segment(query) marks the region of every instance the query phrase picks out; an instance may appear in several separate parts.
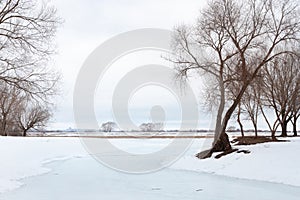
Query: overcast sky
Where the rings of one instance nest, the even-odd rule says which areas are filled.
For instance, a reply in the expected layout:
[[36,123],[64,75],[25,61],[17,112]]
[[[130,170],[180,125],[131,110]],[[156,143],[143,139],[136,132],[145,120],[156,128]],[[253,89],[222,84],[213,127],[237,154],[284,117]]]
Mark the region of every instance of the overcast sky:
[[[52,121],[49,125],[49,129],[59,129],[76,128],[73,115],[73,91],[77,75],[84,62],[91,52],[104,42],[117,35],[132,30],[144,28],[160,28],[172,30],[174,26],[184,23],[190,24],[195,22],[200,10],[205,4],[205,0],[154,0],[150,1],[132,0],[113,1],[109,0],[53,0],[50,2],[57,7],[59,16],[65,21],[59,30],[56,41],[58,53],[53,59],[55,67],[60,70],[63,76],[61,87],[62,95],[57,100],[57,104]],[[98,84],[98,89],[95,93],[95,101],[94,110],[99,124],[108,121],[115,121],[111,106],[113,91],[119,80],[129,71],[136,67],[148,64],[166,64],[166,61],[161,58],[161,53],[157,52],[145,51],[127,55],[114,62],[107,73]],[[181,108],[175,96],[164,88],[157,86],[145,86],[136,91],[132,96],[129,102],[129,114],[132,120],[137,126],[141,123],[151,121],[151,111],[159,105],[163,108],[165,116],[167,128],[179,128],[181,119]],[[210,114],[199,103],[200,115],[199,124],[198,128],[213,128],[213,122]],[[203,98],[200,89],[202,82],[195,79],[192,83],[198,101],[200,102]]]
[[[130,0],[115,1],[107,0],[53,0],[50,2],[57,7],[59,15],[65,21],[59,30],[56,41],[57,45],[58,53],[53,59],[56,67],[61,71],[63,78],[61,87],[62,91],[62,96],[57,99],[57,106],[50,127],[52,129],[65,129],[69,127],[75,128],[73,116],[73,91],[76,78],[83,63],[91,52],[102,43],[112,37],[124,32],[142,28],[160,28],[172,30],[175,25],[194,22],[199,13],[200,8],[204,5],[205,1],[197,0],[154,0],[150,1]],[[180,120],[180,107],[176,99],[169,93],[158,87],[146,87],[134,94],[134,99],[130,104],[132,120],[138,124],[144,121],[149,121],[151,108],[156,105],[160,105],[164,107],[168,122]],[[99,123],[109,120],[113,120],[110,110],[109,98],[110,94],[99,96],[101,92],[95,93],[95,112]],[[116,68],[121,65],[128,65],[134,61],[134,65],[151,64],[151,60],[154,56],[161,57],[158,53],[147,52],[142,55],[129,55],[121,59],[114,64]],[[121,77],[113,77],[114,73],[113,70],[107,77],[102,86],[107,90],[114,90],[109,86],[110,80],[115,80]],[[153,94],[158,94],[164,98],[158,98]],[[97,98],[101,98],[103,100],[97,104]],[[145,101],[145,98],[154,100]],[[162,99],[161,103],[158,99]]]

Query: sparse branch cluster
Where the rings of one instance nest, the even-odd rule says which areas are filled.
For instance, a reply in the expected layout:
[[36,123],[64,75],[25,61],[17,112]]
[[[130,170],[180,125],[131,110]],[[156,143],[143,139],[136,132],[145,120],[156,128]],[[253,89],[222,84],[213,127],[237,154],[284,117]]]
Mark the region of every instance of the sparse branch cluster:
[[29,95],[40,100],[45,100],[47,96],[55,93],[55,84],[59,78],[59,75],[51,69],[46,64],[54,50],[52,42],[59,23],[59,19],[56,15],[56,11],[53,7],[38,1],[20,0],[4,0],[0,2],[0,76],[1,84],[8,84],[19,89],[28,95]]
[[293,127],[293,135],[297,137],[297,121],[299,117],[300,80],[300,58],[295,55],[297,54],[285,54],[278,57],[264,67],[259,76],[254,80],[252,85],[247,90],[241,101],[242,106],[245,111],[244,114],[252,121],[256,135],[257,137],[257,131],[258,115],[261,115],[269,128],[272,138],[275,138],[277,129],[281,128],[281,136],[287,136],[287,128],[289,123],[291,123]]
[[28,96],[24,95],[20,90],[12,86],[8,85],[5,88],[1,88],[0,103],[0,127],[1,135],[6,136],[14,136],[18,135],[23,136],[27,136],[27,132],[31,129],[39,130],[39,128],[45,127],[45,124],[49,119],[51,115],[50,110],[45,104],[41,104],[31,100]]
[[52,69],[47,64],[54,52],[54,46],[52,42],[56,32],[60,20],[57,16],[55,8],[46,3],[35,0],[4,0],[0,2],[0,86],[1,132],[2,135],[14,134],[20,131],[25,135],[29,129],[41,126],[50,118],[50,97],[57,93],[57,83],[60,77],[59,73]]

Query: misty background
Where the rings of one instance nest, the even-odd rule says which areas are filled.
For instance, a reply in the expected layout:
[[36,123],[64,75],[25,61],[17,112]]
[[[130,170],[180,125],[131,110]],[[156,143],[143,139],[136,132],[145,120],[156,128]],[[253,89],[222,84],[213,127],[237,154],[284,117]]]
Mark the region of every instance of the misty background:
[[[61,87],[61,96],[57,97],[57,105],[52,118],[47,128],[51,130],[76,128],[73,116],[73,91],[77,75],[83,63],[90,53],[102,43],[112,37],[124,32],[142,28],[159,28],[172,30],[174,26],[182,24],[190,24],[194,22],[199,14],[199,9],[205,5],[205,1],[197,0],[167,0],[161,1],[157,0],[149,1],[128,0],[122,1],[96,0],[85,1],[83,0],[52,0],[51,2],[58,10],[58,15],[65,21],[58,31],[56,40],[57,48],[57,53],[53,58],[52,64],[61,71],[63,77]],[[162,52],[152,51],[144,51],[126,55],[113,63],[103,78],[99,81],[97,90],[95,94],[95,112],[99,124],[108,121],[114,121],[111,105],[111,100],[114,88],[120,79],[128,72],[136,67],[147,64],[163,64],[172,67],[171,64],[162,58]],[[137,91],[132,97],[129,102],[129,112],[132,120],[138,126],[142,123],[151,121],[150,111],[153,106],[160,105],[164,110],[166,117],[165,129],[180,129],[181,112],[179,103],[174,95],[165,89],[157,86],[146,86]],[[198,129],[212,129],[214,125],[214,121],[211,114],[207,109],[203,107],[203,95],[200,90],[203,84],[202,80],[196,79],[192,77],[190,83],[194,90],[199,102],[200,119],[198,121]],[[264,122],[258,124],[260,129],[268,129]],[[251,128],[250,123],[245,122],[245,128]],[[230,124],[236,126],[234,120]]]

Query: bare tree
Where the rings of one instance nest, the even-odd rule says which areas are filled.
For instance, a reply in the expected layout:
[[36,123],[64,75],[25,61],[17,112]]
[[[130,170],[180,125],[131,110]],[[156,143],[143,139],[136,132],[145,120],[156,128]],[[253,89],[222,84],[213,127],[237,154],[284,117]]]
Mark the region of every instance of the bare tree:
[[[293,100],[292,101],[292,117],[291,122],[293,126],[293,135],[296,136],[297,136],[297,120],[299,119],[300,115],[300,76],[298,73],[298,77],[295,79],[294,94],[295,95]],[[299,69],[300,67],[300,59],[298,56],[295,60],[295,64],[294,62],[295,67]]]
[[261,82],[259,78],[256,78],[256,79],[247,89],[241,101],[244,106],[244,107],[247,112],[249,118],[252,123],[254,128],[254,132],[256,137],[258,136],[258,117],[260,113],[260,107],[259,107],[261,103],[261,87],[259,86],[260,82]]
[[16,109],[20,102],[20,91],[15,88],[8,85],[2,85],[0,84],[2,86],[0,89],[0,134],[4,136],[6,136],[11,132],[11,128],[14,124],[13,120],[14,122],[15,113],[17,113]]
[[[245,117],[246,120],[250,120],[252,124],[254,129],[254,133],[257,138],[258,134],[258,118],[260,113],[260,109],[259,104],[260,106],[261,90],[260,84],[261,80],[261,75],[258,75],[252,82],[248,87],[245,92],[241,100],[238,105],[236,110],[233,115],[236,116],[238,124],[239,124],[242,136],[243,138],[244,136],[244,130],[242,120],[243,122],[242,116],[246,116]],[[234,100],[236,92],[236,88],[240,88],[235,85],[231,85],[228,89],[232,94],[234,98],[233,97]]]
[[270,106],[266,106],[262,104],[260,104],[260,110],[262,114],[264,119],[268,126],[271,133],[271,136],[273,140],[276,140],[276,132],[280,124],[278,118],[276,118],[273,122],[273,124],[270,119],[266,113],[266,111],[269,111],[270,110]]
[[286,137],[287,135],[287,126],[289,122],[293,116],[293,112],[295,104],[299,98],[300,70],[299,66],[296,61],[299,59],[292,55],[284,55],[279,57],[272,62],[265,68],[264,83],[264,93],[265,105],[272,108],[274,112],[278,122],[281,126],[282,132],[281,136]]
[[237,121],[240,127],[240,129],[242,137],[244,137],[245,136],[244,131],[244,129],[241,118],[242,112],[241,103],[239,103],[238,106],[237,115],[236,113],[237,117]]
[[116,123],[114,122],[106,122],[101,125],[101,130],[105,132],[111,132],[113,129],[117,127]]
[[57,93],[57,83],[60,77],[58,73],[46,65],[54,51],[54,46],[52,42],[56,32],[60,20],[57,16],[55,8],[48,3],[35,0],[30,1],[26,0],[4,0],[0,2],[0,84],[1,92],[0,96],[1,122],[1,133],[7,135],[8,130],[13,130],[22,129],[24,137],[29,129],[38,127],[43,125],[50,118],[49,109],[50,97]]
[[50,118],[51,115],[48,108],[40,105],[35,104],[31,104],[27,103],[30,101],[23,99],[22,103],[18,106],[18,110],[16,114],[16,124],[22,132],[22,136],[27,136],[27,134],[28,130],[33,129],[38,130],[43,127],[44,127],[46,123]]
[[[298,6],[294,1],[272,0],[248,0],[244,1],[230,0],[210,0],[207,6],[201,13],[195,26],[181,26],[175,29],[173,43],[173,52],[175,56],[169,59],[175,64],[178,71],[178,77],[184,80],[194,71],[201,74],[208,74],[214,79],[217,84],[217,93],[219,98],[218,111],[215,129],[215,137],[212,148],[210,150],[196,156],[203,158],[210,157],[213,152],[224,151],[230,152],[232,149],[226,131],[227,124],[243,96],[248,87],[257,76],[261,69],[278,56],[290,51],[289,44],[298,45],[300,26]],[[227,94],[227,89],[233,85],[236,89],[235,94],[229,98]],[[285,43],[285,49],[277,48]]]
[[142,123],[139,127],[141,131],[148,132],[157,131],[161,131],[163,127],[163,123]]
[[298,94],[297,99],[296,97],[293,105],[292,116],[291,122],[293,126],[293,135],[295,136],[299,135],[297,133],[297,122],[300,116],[300,91],[299,89]]
[[31,129],[37,129],[45,126],[45,123],[49,120],[50,116],[50,108],[48,104],[44,102],[39,104],[34,98],[33,100],[31,96],[26,96],[21,90],[15,87],[9,85],[5,85],[1,88],[0,97],[0,120],[1,134],[5,136],[10,135],[18,135],[22,134],[23,136],[27,136],[27,131]]
[[54,37],[60,20],[57,16],[55,8],[44,1],[42,4],[37,0],[2,0],[0,3],[0,76],[1,84],[4,83],[17,88],[28,95],[29,95],[40,100],[47,100],[48,95],[55,93],[55,86],[59,77],[57,72],[45,65],[50,58],[49,56],[54,52],[54,47],[52,43]]

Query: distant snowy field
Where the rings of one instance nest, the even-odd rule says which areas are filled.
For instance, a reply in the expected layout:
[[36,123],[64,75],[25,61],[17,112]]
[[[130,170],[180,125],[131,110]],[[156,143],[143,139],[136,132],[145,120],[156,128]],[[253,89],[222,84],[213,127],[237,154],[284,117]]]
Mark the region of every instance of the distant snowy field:
[[[117,131],[110,132],[92,131],[77,131],[79,132],[73,131],[57,132],[53,131],[55,132],[38,133],[40,132],[30,132],[29,135],[34,136],[62,136],[60,137],[70,136],[74,137],[79,136],[93,136],[97,137],[108,136],[136,136],[134,137],[143,136],[194,136],[212,136],[213,132],[209,131],[189,132],[191,131],[179,132],[181,131],[175,132],[176,131],[155,132],[156,131],[150,132],[143,132],[127,131],[129,132],[123,131],[125,132]],[[258,133],[261,136],[269,136],[272,134],[269,132],[265,132],[263,131]],[[240,136],[240,132],[231,132],[230,135]],[[244,133],[246,134],[244,135],[249,136],[254,135],[254,133],[250,131]]]
[[[167,169],[176,171],[187,171],[201,173],[203,172],[218,175],[243,179],[257,180],[296,186],[300,190],[300,150],[300,138],[287,138],[291,142],[279,143],[268,143],[251,146],[243,146],[239,148],[250,150],[252,154],[240,154],[234,153],[218,160],[214,159],[199,160],[194,157],[194,154],[208,147],[211,141],[207,139],[195,139],[192,145],[184,155],[171,166]],[[91,158],[85,150],[78,138],[67,138],[35,137],[20,138],[16,137],[0,137],[0,156],[1,160],[0,171],[0,195],[8,192],[21,187],[27,178],[49,173],[53,170],[48,165],[56,161],[61,161]],[[169,144],[172,139],[111,139],[112,143],[129,152],[140,152],[142,148],[145,153],[157,150]]]

